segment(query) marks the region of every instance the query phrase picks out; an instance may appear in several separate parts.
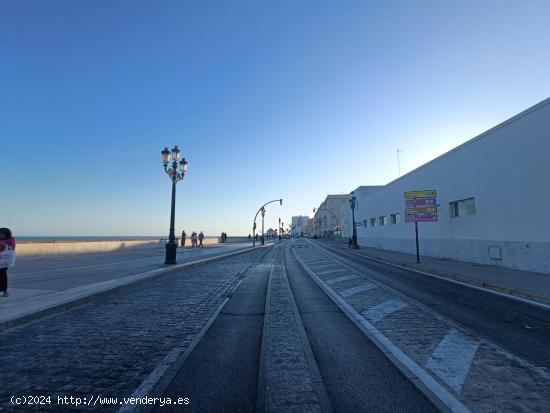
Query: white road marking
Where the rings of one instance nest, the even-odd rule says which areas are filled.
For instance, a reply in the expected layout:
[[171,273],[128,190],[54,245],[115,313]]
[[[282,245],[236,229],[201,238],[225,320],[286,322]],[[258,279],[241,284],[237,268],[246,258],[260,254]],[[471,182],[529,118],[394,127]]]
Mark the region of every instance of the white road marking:
[[364,312],[363,315],[372,322],[375,323],[398,310],[399,310],[408,306],[408,303],[398,298],[389,300],[370,309]]
[[346,298],[356,294],[360,292],[367,291],[378,287],[374,284],[370,283],[364,283],[363,285],[356,287],[350,288],[345,290],[340,293],[341,296]]
[[443,339],[435,350],[426,364],[427,367],[443,380],[459,394],[468,373],[475,355],[479,346],[479,342],[472,340],[456,329],[452,329]]
[[[407,377],[412,374],[414,378],[419,380],[429,392],[429,395],[433,395],[439,403],[437,403],[437,407],[441,409],[444,407],[454,413],[470,413],[472,412],[451,393],[433,378],[413,360],[402,351],[350,305],[340,297],[306,265],[293,249],[293,254],[314,280],[332,299],[357,326],[387,355],[391,355],[390,360],[402,370],[407,371]],[[428,393],[422,390],[424,394]],[[430,396],[430,400],[434,401]]]
[[317,271],[315,272],[319,275],[325,275],[327,274],[341,272],[341,268],[340,267],[336,267],[332,266],[334,267],[330,268],[321,271]]
[[[337,277],[333,279],[326,281],[327,284],[333,284],[338,283],[344,281],[350,280],[358,278],[358,276],[354,275],[346,275],[348,276],[343,276]],[[318,274],[319,276],[319,273]]]

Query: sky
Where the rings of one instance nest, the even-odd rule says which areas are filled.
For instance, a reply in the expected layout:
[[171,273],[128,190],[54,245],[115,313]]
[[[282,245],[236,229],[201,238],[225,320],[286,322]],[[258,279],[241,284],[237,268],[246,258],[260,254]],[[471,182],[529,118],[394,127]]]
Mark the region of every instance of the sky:
[[283,198],[283,205],[271,204],[266,213],[266,228],[277,226],[278,217],[288,224],[292,215],[310,215],[328,194],[348,193],[360,185],[386,184],[398,176],[396,149],[400,149],[401,175],[417,167],[550,96],[550,2],[543,0],[380,1],[266,0],[231,1],[101,0],[0,0],[0,152],[2,161],[0,223],[21,236],[85,235],[166,235],[169,229],[171,184],[162,167],[160,151],[178,144],[189,163],[188,175],[177,186],[176,229],[214,234],[248,235],[257,209],[267,201]]

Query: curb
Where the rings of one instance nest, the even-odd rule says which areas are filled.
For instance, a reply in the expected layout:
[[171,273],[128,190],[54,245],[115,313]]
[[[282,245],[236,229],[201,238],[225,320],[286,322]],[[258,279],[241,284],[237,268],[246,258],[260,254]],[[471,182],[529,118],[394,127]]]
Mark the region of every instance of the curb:
[[[312,388],[319,398],[319,403],[322,413],[333,413],[332,407],[310,345],[304,326],[294,299],[294,295],[291,288],[287,275],[285,260],[285,250],[286,246],[282,246],[281,257],[286,287],[292,309],[293,316],[307,361],[312,381]],[[276,256],[274,256],[269,275],[267,289],[261,350],[257,392],[256,413],[269,412],[269,407],[266,402],[267,396],[267,372],[269,356],[269,347],[271,340],[271,335],[269,331],[271,322],[270,318],[271,312],[271,296],[272,274],[276,261]]]
[[[488,282],[472,279],[455,274],[434,270],[424,268],[418,269],[415,264],[405,264],[400,265],[404,268],[410,269],[414,271],[435,276],[446,278],[457,281],[461,283],[468,284],[482,288],[489,289],[519,297],[539,301],[546,304],[550,304],[550,297],[543,295],[534,293],[519,289],[516,289]],[[371,259],[373,258],[369,257],[367,258]]]
[[[379,263],[414,272],[423,275],[433,277],[447,281],[457,283],[466,286],[479,289],[486,292],[501,295],[508,298],[520,301],[546,309],[550,309],[550,297],[511,288],[491,283],[469,279],[458,275],[435,271],[422,270],[415,268],[415,264],[399,264],[383,259],[370,256],[347,250],[343,248],[335,248],[338,250],[342,250],[347,253],[361,257],[367,260],[371,260]],[[319,245],[324,248],[330,248],[323,245]]]
[[375,328],[364,320],[360,314],[333,291],[299,258],[294,250],[292,252],[295,258],[304,270],[319,287],[336,305],[346,316],[359,329],[406,378],[442,412],[447,413],[471,413],[469,409],[458,400],[419,366],[416,362],[408,357],[394,344]]
[[[65,298],[55,303],[45,305],[36,309],[25,312],[8,319],[0,320],[0,332],[12,328],[54,315],[82,305],[87,304],[106,296],[124,287],[137,285],[168,273],[177,271],[190,269],[195,267],[252,251],[261,247],[252,247],[246,249],[217,256],[198,260],[183,264],[179,264],[174,266],[166,266],[145,273],[130,275],[97,284],[105,284],[96,291],[85,291],[95,284],[75,288],[76,292],[74,297]],[[85,290],[79,293],[78,290]],[[68,294],[65,290],[64,294]]]
[[286,269],[285,256],[285,249],[282,252],[282,257],[284,269],[284,275],[290,299],[298,330],[309,365],[313,383],[312,386],[319,398],[319,403],[323,413],[333,413],[333,409],[323,380],[316,361],[300,315],[299,310],[296,304]]
[[269,343],[266,339],[269,335],[269,325],[266,321],[266,319],[270,313],[272,274],[273,267],[275,262],[275,256],[270,267],[266,290],[266,300],[264,310],[264,316],[261,341],[260,356],[257,387],[256,410],[257,413],[266,411],[266,397],[268,356],[268,349]]
[[[175,360],[167,354],[166,359],[168,364],[164,369],[160,368],[161,371],[156,374],[151,373],[141,385],[134,392],[131,397],[139,398],[152,397],[161,397],[178,373],[194,350],[220,314],[231,299],[233,294],[240,286],[257,264],[263,260],[270,250],[268,250],[245,270],[241,275],[241,279],[225,293],[226,297],[214,312],[181,355],[176,355]],[[154,410],[157,406],[153,404],[127,404],[120,408],[116,413],[148,413]],[[157,370],[163,364],[164,360],[157,367]],[[183,410],[189,406],[183,406]],[[155,376],[158,377],[155,382]]]

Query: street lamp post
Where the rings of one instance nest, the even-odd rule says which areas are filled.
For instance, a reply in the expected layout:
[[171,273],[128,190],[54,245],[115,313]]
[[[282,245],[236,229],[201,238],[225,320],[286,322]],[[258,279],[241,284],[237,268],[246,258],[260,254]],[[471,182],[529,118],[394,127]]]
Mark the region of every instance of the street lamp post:
[[[163,165],[166,173],[170,178],[172,182],[171,209],[169,236],[168,244],[166,243],[165,265],[172,265],[177,264],[176,258],[177,252],[177,245],[175,235],[175,212],[176,186],[177,182],[183,179],[187,171],[188,163],[184,158],[180,160],[180,150],[176,145],[170,152],[167,147],[161,152]],[[168,168],[171,159],[173,164]]]
[[266,203],[258,210],[254,218],[253,225],[253,238],[252,236],[253,242],[253,246],[255,246],[255,239],[256,223],[256,219],[259,213],[262,212],[262,237],[263,235],[263,217],[265,214],[265,206],[269,204],[275,202],[279,202],[281,206],[283,201],[282,199],[276,199],[278,200],[273,200]]
[[265,208],[262,208],[261,212],[262,218],[262,231],[261,244],[263,245],[265,244],[264,239],[264,222],[265,212],[266,212]]
[[352,241],[353,247],[354,249],[358,249],[359,247],[357,243],[357,233],[356,226],[355,217],[354,213],[356,205],[356,197],[354,193],[354,191],[352,191],[350,195],[349,202],[352,213]]

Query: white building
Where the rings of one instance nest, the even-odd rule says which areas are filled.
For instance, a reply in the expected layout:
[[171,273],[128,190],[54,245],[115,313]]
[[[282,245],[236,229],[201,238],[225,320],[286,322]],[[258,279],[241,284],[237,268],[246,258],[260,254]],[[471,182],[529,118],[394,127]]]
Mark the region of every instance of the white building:
[[350,211],[349,204],[349,194],[338,194],[336,195],[328,195],[322,203],[315,210],[313,225],[314,227],[314,235],[325,238],[336,239],[341,239],[344,235],[344,231],[346,231],[345,222],[350,219],[346,214]]
[[273,229],[274,228],[269,228],[266,232],[266,237],[270,238],[274,238],[278,236],[277,230]]
[[308,226],[310,219],[308,216],[293,216],[291,220],[292,224],[291,223],[292,233],[292,237],[299,237],[303,235],[305,235],[304,236],[308,234]]
[[[438,222],[419,223],[420,252],[424,255],[545,272],[550,272],[550,193],[549,189],[550,169],[550,99],[547,99],[381,188],[359,187],[355,192],[357,198],[356,221],[363,223],[358,228],[358,244],[365,246],[415,253],[415,236],[414,223],[405,223],[405,210],[404,191],[437,189]],[[344,222],[344,228],[350,225]]]

